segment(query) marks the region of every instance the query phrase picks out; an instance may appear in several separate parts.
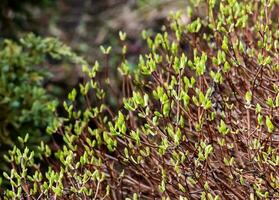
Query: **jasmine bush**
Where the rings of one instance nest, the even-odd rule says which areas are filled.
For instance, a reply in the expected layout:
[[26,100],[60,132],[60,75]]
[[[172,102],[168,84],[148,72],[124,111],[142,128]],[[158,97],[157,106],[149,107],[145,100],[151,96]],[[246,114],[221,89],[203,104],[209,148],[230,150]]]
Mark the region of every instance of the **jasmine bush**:
[[[42,153],[41,160],[50,162],[48,170],[44,171],[40,163],[34,161],[34,153],[27,148],[23,152],[15,146],[6,157],[12,168],[11,173],[3,173],[12,186],[4,192],[6,199],[101,199],[229,199],[275,199],[279,197],[279,156],[278,152],[279,134],[279,82],[278,43],[279,35],[277,14],[279,1],[255,0],[243,0],[201,1],[193,1],[187,12],[192,21],[185,25],[181,19],[182,13],[170,14],[170,22],[162,33],[152,36],[143,30],[143,36],[150,50],[144,55],[140,55],[136,70],[132,68],[126,56],[125,33],[120,32],[120,40],[123,45],[122,62],[118,68],[119,73],[112,78],[106,61],[103,68],[97,61],[92,67],[82,61],[82,68],[87,77],[80,87],[73,89],[64,105],[69,116],[49,125],[48,131],[63,136],[64,144],[57,150],[51,151],[48,145],[43,142],[39,148]],[[111,109],[106,101],[116,95],[118,99],[118,110]],[[105,58],[109,58],[111,48],[102,47]],[[83,97],[85,106],[80,109],[75,102]],[[28,140],[28,136],[19,140],[24,144]],[[114,81],[116,76],[122,77],[121,82]]]

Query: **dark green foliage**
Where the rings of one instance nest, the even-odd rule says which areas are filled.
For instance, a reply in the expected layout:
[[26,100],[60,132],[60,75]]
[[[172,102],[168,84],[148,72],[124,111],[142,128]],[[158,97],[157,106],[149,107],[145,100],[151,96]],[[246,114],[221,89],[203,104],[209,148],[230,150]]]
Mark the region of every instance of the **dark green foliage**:
[[[0,146],[1,158],[6,151],[16,142],[19,136],[24,137],[28,132],[30,137],[29,144],[29,148],[33,149],[42,141],[46,141],[49,137],[45,130],[47,126],[51,124],[54,120],[55,113],[54,113],[56,102],[54,97],[51,97],[43,87],[44,80],[52,75],[47,71],[48,67],[47,58],[50,57],[61,60],[64,57],[71,59],[72,55],[69,48],[56,40],[51,38],[40,38],[30,34],[23,38],[18,43],[10,40],[5,40],[1,43],[0,58],[0,111]],[[5,163],[1,162],[1,166]]]
[[39,134],[41,128],[46,127],[48,123],[54,115],[47,107],[47,103],[50,103],[50,97],[46,95],[46,91],[42,88],[43,80],[47,75],[47,71],[40,65],[44,59],[44,53],[34,51],[34,47],[28,48],[26,45],[29,41],[22,40],[20,44],[13,42],[9,40],[5,40],[1,46],[0,59],[0,64],[1,68],[0,75],[0,90],[1,102],[0,106],[1,112],[1,130],[0,135],[2,144],[12,144],[18,136],[23,135],[30,131],[34,132],[34,136]]

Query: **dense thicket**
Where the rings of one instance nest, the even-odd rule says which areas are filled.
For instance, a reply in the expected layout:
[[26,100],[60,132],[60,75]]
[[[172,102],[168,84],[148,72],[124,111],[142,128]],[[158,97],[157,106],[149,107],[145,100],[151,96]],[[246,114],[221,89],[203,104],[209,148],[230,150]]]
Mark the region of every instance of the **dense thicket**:
[[[164,27],[164,31],[153,36],[144,31],[142,35],[150,50],[144,55],[140,55],[137,67],[133,68],[126,54],[126,33],[119,32],[120,41],[123,46],[120,65],[116,74],[109,62],[111,47],[101,47],[104,57],[104,63],[91,66],[81,59],[76,58],[85,73],[84,82],[70,92],[63,106],[68,114],[67,118],[59,118],[48,127],[48,132],[61,135],[64,141],[62,145],[51,149],[43,141],[39,148],[42,153],[40,162],[34,159],[34,152],[25,147],[24,151],[14,147],[5,158],[11,165],[11,173],[4,173],[5,179],[9,181],[11,187],[4,192],[6,199],[83,199],[211,199],[279,199],[279,60],[278,1],[256,0],[230,0],[218,1],[193,1],[193,6],[187,10],[190,23],[185,23],[185,13],[174,13],[170,15],[170,23]],[[43,162],[48,162],[50,167],[46,170],[39,164]],[[18,140],[24,145],[28,140],[28,135]],[[111,109],[111,100],[115,106]]]

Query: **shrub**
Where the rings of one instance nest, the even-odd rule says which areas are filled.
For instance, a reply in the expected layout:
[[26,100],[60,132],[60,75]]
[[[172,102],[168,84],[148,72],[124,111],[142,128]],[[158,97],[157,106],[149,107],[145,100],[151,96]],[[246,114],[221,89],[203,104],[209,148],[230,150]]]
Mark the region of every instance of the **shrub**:
[[[63,125],[54,124],[48,129],[63,136],[64,144],[59,150],[53,151],[55,158],[50,159],[51,154],[48,146],[42,142],[40,150],[47,153],[41,159],[50,161],[49,169],[45,172],[33,161],[34,153],[27,148],[22,152],[15,146],[6,158],[12,164],[12,173],[3,175],[11,184],[11,189],[5,191],[6,199],[35,198],[48,199],[52,198],[63,199],[156,199],[275,199],[279,197],[279,156],[278,152],[279,132],[278,112],[279,102],[278,24],[274,15],[278,9],[279,1],[243,1],[231,0],[217,1],[211,0],[206,2],[202,1],[190,9],[191,23],[183,24],[179,13],[171,15],[169,24],[164,32],[152,37],[143,31],[143,36],[146,40],[150,51],[139,57],[139,62],[136,69],[132,69],[125,57],[125,34],[121,32],[120,37],[123,44],[123,61],[118,69],[123,79],[120,85],[112,79],[98,79],[100,68],[97,61],[93,67],[83,64],[83,70],[88,76],[88,80],[70,93],[68,101],[63,104],[69,116],[63,120]],[[104,100],[114,95],[114,90],[122,88],[122,93],[118,92],[119,109],[115,111],[110,109]],[[83,96],[86,107],[78,108],[74,102]],[[110,49],[102,48],[103,53],[108,57]],[[103,69],[106,73],[105,77],[109,77],[107,64]]]
[[[47,57],[51,57],[57,59],[62,59],[62,57],[73,57],[74,54],[71,53],[69,48],[54,39],[36,37],[31,34],[25,37],[18,43],[10,40],[6,40],[1,44],[0,59],[0,107],[1,111],[0,118],[0,148],[1,158],[11,146],[16,144],[15,142],[19,136],[23,137],[29,132],[29,140],[28,147],[35,151],[37,145],[42,141],[46,141],[49,137],[45,132],[46,127],[55,120],[55,114],[51,108],[57,104],[54,97],[53,97],[44,89],[43,84],[45,79],[50,77],[50,74],[47,69]],[[4,163],[1,163],[1,168],[4,169]]]

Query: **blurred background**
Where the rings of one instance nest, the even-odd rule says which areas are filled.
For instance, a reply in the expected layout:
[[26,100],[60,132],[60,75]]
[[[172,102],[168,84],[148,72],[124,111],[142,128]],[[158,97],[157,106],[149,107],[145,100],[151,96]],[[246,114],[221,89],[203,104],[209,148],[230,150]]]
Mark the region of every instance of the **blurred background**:
[[[116,59],[113,55],[117,55],[117,52],[121,51],[118,36],[119,29],[126,32],[128,37],[127,43],[128,49],[128,55],[132,61],[134,56],[144,50],[141,38],[141,31],[146,28],[151,32],[158,32],[167,19],[169,12],[173,11],[186,9],[187,4],[187,0],[1,0],[0,7],[0,39],[8,38],[17,39],[29,32],[33,32],[38,35],[45,36],[52,36],[58,38],[72,48],[79,54],[85,57],[89,61],[93,62],[100,59],[101,54],[99,45],[110,46],[114,48],[110,59],[113,66]],[[56,75],[49,81],[61,86],[66,90],[61,91],[61,87],[51,87],[52,93],[62,95],[68,92],[67,88],[70,88],[77,83],[80,70],[61,65],[48,69]]]
[[54,36],[59,38],[78,51],[85,52],[92,58],[99,45],[109,43],[114,44],[115,37],[118,37],[118,30],[126,31],[130,40],[135,42],[139,36],[139,33],[144,29],[148,28],[154,31],[160,29],[170,11],[186,8],[187,0],[1,0],[0,9],[1,14],[0,29],[0,37],[18,37],[23,34],[31,31],[44,36]]

